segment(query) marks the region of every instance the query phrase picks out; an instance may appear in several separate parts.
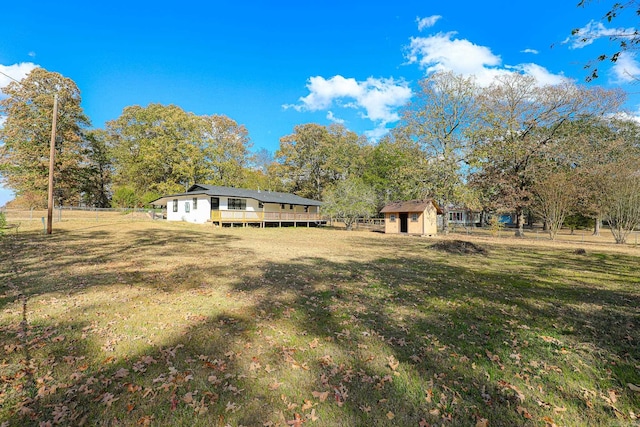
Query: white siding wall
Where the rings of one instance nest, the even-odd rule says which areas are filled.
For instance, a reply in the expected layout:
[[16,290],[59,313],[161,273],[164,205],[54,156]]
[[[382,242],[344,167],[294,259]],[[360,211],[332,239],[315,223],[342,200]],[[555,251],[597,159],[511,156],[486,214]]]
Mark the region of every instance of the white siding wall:
[[[193,201],[194,197],[179,196],[179,197],[174,198],[178,200],[178,212],[173,211],[173,199],[170,199],[167,204],[167,221],[182,221],[194,223],[204,223],[210,220],[210,200],[208,196],[197,196],[197,209],[193,209]],[[189,212],[186,211],[187,203],[189,206]]]

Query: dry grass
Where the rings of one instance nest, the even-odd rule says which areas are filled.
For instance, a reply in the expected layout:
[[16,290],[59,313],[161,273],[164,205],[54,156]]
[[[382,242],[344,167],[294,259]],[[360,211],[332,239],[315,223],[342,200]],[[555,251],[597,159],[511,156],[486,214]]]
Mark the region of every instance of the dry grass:
[[40,223],[27,221],[0,241],[2,264],[0,268],[0,425],[37,425],[41,422],[65,425],[308,425],[312,426],[401,425],[509,425],[637,425],[640,408],[640,365],[640,291],[639,250],[635,247],[591,242],[551,242],[543,238],[519,240],[479,235],[429,239],[324,229],[216,229],[209,226],[133,221],[121,217],[106,221],[80,220],[56,223],[53,236],[42,236]]

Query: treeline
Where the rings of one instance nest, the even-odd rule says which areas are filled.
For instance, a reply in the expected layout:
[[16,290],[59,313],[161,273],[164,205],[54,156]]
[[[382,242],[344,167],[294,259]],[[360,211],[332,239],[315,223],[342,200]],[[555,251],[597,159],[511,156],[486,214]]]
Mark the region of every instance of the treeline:
[[253,151],[247,129],[224,115],[197,116],[173,105],[127,106],[121,116],[107,123],[104,129],[92,129],[80,105],[80,92],[73,81],[43,69],[35,69],[20,84],[12,83],[3,90],[8,97],[0,101],[0,113],[7,118],[0,132],[0,172],[4,184],[18,194],[15,203],[35,207],[46,204],[49,144],[54,94],[58,94],[60,109],[57,126],[55,203],[126,207],[142,206],[164,194],[181,192],[194,183],[200,183],[289,192],[325,201],[324,210],[350,223],[358,216],[375,214],[388,201],[433,197],[446,213],[451,206],[464,206],[478,211],[515,213],[517,220],[517,234],[522,235],[526,218],[534,216],[544,222],[552,238],[569,216],[591,217],[596,227],[606,219],[619,242],[624,242],[629,231],[640,225],[640,147],[637,123],[620,112],[625,93],[595,87],[589,88],[566,82],[556,85],[539,85],[533,78],[515,73],[499,76],[490,87],[479,87],[473,79],[445,72],[433,74],[420,82],[412,102],[403,109],[398,125],[376,144],[340,125],[301,124],[282,138],[275,154],[264,149]]

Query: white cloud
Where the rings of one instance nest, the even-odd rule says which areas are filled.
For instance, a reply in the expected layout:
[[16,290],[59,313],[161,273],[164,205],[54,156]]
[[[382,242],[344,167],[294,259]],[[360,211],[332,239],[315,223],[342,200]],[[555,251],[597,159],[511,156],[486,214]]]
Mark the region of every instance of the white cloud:
[[28,54],[28,56],[33,57],[37,56],[36,55],[36,53],[32,51],[31,50]]
[[497,76],[511,73],[515,71],[536,77],[541,84],[552,84],[560,82],[565,77],[551,73],[545,68],[536,64],[503,65],[501,57],[493,53],[490,48],[475,44],[465,39],[455,39],[456,31],[447,33],[439,33],[426,37],[420,37],[412,38],[405,55],[409,63],[414,63],[425,69],[427,74],[439,71],[451,71],[466,76],[475,76],[477,83],[483,86],[491,84]]
[[592,44],[597,39],[605,37],[623,37],[634,34],[636,30],[633,28],[608,28],[600,22],[592,20],[587,25],[582,28],[575,30],[572,35],[566,38],[563,42],[563,44],[570,44],[570,49],[580,49]]
[[527,48],[527,49],[522,50],[521,53],[528,53],[536,55],[539,54],[539,51],[534,49]]
[[627,52],[621,52],[611,70],[614,83],[628,83],[637,81],[640,77],[640,64],[636,59],[635,55]]
[[[313,111],[326,110],[332,107],[351,108],[359,110],[363,118],[368,119],[383,127],[387,124],[399,120],[397,109],[408,102],[412,93],[407,82],[401,80],[397,81],[392,78],[384,79],[378,79],[371,77],[364,81],[357,81],[353,78],[347,78],[337,75],[328,79],[318,76],[309,78],[307,86],[310,93],[306,96],[299,99],[300,103],[293,105],[284,105],[283,108],[293,108],[299,111]],[[332,111],[326,115],[329,120],[336,121]]]
[[334,123],[343,124],[345,123],[345,120],[339,118],[335,116],[333,112],[330,109],[327,113],[326,118],[330,121]]
[[[11,82],[13,81],[12,79],[19,81],[23,79],[30,72],[34,69],[40,67],[33,63],[28,62],[26,63],[21,63],[7,66],[0,64],[0,72],[5,74],[0,74],[0,91]],[[10,76],[11,78],[7,77],[6,75]],[[0,92],[0,96],[2,95]]]
[[561,74],[554,74],[548,71],[546,68],[534,63],[526,63],[506,68],[514,69],[523,73],[523,74],[533,76],[537,81],[541,85],[556,85],[561,83],[567,80],[565,76]]
[[416,22],[418,23],[418,30],[421,31],[426,28],[429,28],[435,25],[438,20],[442,18],[442,16],[440,15],[434,15],[429,17],[423,18],[419,18],[421,17],[416,18]]

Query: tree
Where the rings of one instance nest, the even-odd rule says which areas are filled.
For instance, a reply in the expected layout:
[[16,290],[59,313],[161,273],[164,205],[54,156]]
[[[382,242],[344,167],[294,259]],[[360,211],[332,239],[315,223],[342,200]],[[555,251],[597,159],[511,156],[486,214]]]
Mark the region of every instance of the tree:
[[123,185],[115,187],[111,202],[113,208],[133,208],[138,207],[140,198],[136,194],[136,189],[132,186]]
[[[590,70],[590,74],[585,78],[588,82],[599,77],[598,69],[594,64],[606,61],[616,63],[624,53],[637,50],[640,43],[640,33],[638,29],[633,28],[631,29],[620,29],[606,34],[609,40],[617,44],[617,48],[611,53],[604,53],[599,55],[596,60],[590,62],[585,65],[585,69]],[[628,0],[620,2],[616,1],[602,18],[610,23],[623,14],[630,13],[636,16],[640,16],[640,2],[636,0]],[[575,28],[571,31],[571,35],[577,38],[579,42],[586,45],[590,44],[596,39],[603,36],[598,32],[593,32],[588,29]],[[578,7],[584,7],[589,4],[593,0],[579,0]],[[639,76],[631,75],[636,80]]]
[[[190,177],[190,183],[201,182],[217,185],[242,187],[244,183],[245,177],[245,169],[249,166],[251,145],[247,129],[243,126],[238,124],[233,120],[223,115],[211,115],[209,116],[197,116],[196,121],[196,134],[194,148],[198,148],[202,156],[195,152],[191,155],[191,161],[185,161],[181,165],[186,167],[185,174]],[[200,161],[197,168],[194,161],[196,158]]]
[[427,196],[425,189],[426,163],[421,150],[417,142],[407,137],[397,129],[393,129],[390,134],[386,135],[374,146],[369,148],[366,154],[365,168],[363,172],[363,180],[375,190],[377,197],[377,204],[380,209],[389,202],[401,200],[407,200],[423,198]]
[[605,213],[609,192],[611,173],[630,160],[637,156],[638,149],[633,147],[637,138],[637,133],[632,130],[638,126],[632,121],[609,118],[595,118],[588,120],[580,120],[570,123],[565,128],[563,137],[564,141],[563,147],[566,153],[567,161],[576,171],[575,180],[580,184],[580,191],[578,197],[577,210],[584,215],[594,219],[594,235],[600,235],[600,226]]
[[114,163],[114,181],[117,186],[131,186],[139,197],[145,192],[150,190],[162,193],[178,192],[185,189],[189,177],[179,165],[183,162],[193,162],[196,166],[200,163],[197,158],[193,160],[192,155],[200,153],[190,147],[194,132],[194,120],[192,115],[173,105],[150,104],[146,107],[134,106],[126,107],[119,118],[106,124]]
[[42,68],[38,68],[31,71],[20,83],[12,82],[2,90],[8,97],[0,101],[0,114],[6,115],[6,121],[0,131],[0,174],[5,185],[15,191],[17,196],[33,200],[37,205],[46,206],[49,169],[49,151],[53,113],[54,95],[58,97],[57,137],[54,174],[54,179],[56,192],[62,201],[78,201],[81,192],[83,172],[83,129],[90,124],[82,109],[79,89],[72,80],[54,72],[50,72]]
[[244,170],[248,163],[250,143],[246,129],[227,117],[218,115],[206,116],[197,116],[173,105],[150,104],[146,107],[135,106],[127,107],[119,118],[106,124],[114,160],[114,180],[117,185],[133,186],[139,200],[145,192],[153,192],[161,194],[183,191],[195,182],[218,185],[242,186],[244,179]]
[[377,212],[377,203],[375,191],[359,177],[351,176],[332,185],[325,193],[323,208],[324,212],[340,221],[344,222],[347,230],[351,230],[357,219],[362,217],[368,218]]
[[328,127],[316,124],[305,124],[296,126],[293,134],[285,136],[280,139],[280,147],[275,156],[279,166],[279,173],[284,184],[288,190],[303,197],[315,199],[322,199],[323,191],[330,185],[352,174],[362,170],[364,163],[363,148],[365,144],[363,139],[356,134],[347,130],[341,125],[332,125]]
[[613,174],[606,211],[606,219],[617,244],[625,244],[630,233],[635,229],[640,228],[640,173],[636,166],[635,170],[620,170]]
[[108,147],[106,131],[101,130],[90,130],[85,135],[85,162],[83,170],[83,177],[81,187],[82,195],[82,199],[87,205],[102,208],[106,208],[110,206],[110,189],[112,177],[112,167],[111,154]]
[[575,184],[574,174],[564,171],[554,171],[542,179],[537,180],[532,187],[532,193],[534,197],[533,209],[544,221],[547,227],[551,240],[554,240],[558,232],[561,228],[567,216],[576,204],[578,190]]
[[624,98],[618,91],[606,91],[600,88],[588,89],[566,82],[556,85],[540,86],[533,77],[514,73],[498,77],[492,85],[482,91],[479,97],[479,104],[482,120],[474,135],[473,165],[475,169],[473,182],[491,197],[495,207],[515,212],[517,219],[516,237],[524,236],[525,211],[532,203],[532,187],[536,181],[536,168],[541,159],[553,159],[561,152],[561,131],[570,122],[615,111]]
[[[420,81],[420,90],[413,101],[404,109],[403,120],[400,126],[407,135],[418,143],[423,148],[423,154],[428,166],[427,170],[426,193],[440,202],[444,218],[448,218],[449,205],[453,203],[462,203],[465,185],[462,167],[469,151],[469,133],[475,127],[477,120],[476,96],[477,88],[473,79],[449,72],[438,72]],[[443,234],[448,234],[448,221],[444,220]]]

